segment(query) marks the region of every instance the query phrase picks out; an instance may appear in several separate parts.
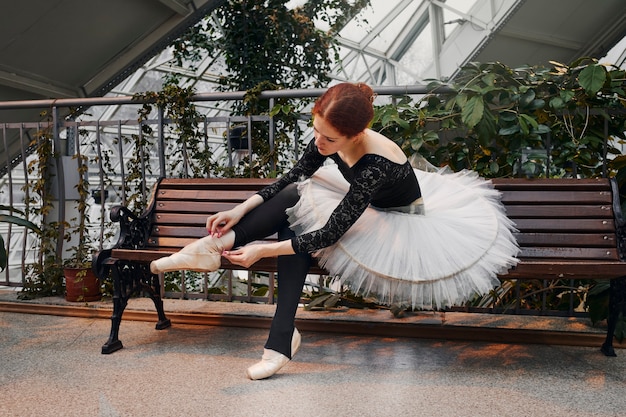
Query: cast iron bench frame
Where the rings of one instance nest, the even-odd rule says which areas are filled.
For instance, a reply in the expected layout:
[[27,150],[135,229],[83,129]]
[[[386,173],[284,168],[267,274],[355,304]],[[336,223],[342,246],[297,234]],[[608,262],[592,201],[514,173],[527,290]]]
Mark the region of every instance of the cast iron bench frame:
[[[600,279],[611,279],[609,316],[607,334],[601,350],[606,356],[614,356],[613,337],[619,313],[625,311],[626,277],[626,224],[622,216],[617,184],[614,179],[494,179],[493,184],[500,191],[508,215],[516,224],[519,231],[516,235],[521,248],[520,263],[500,278],[521,280]],[[149,204],[143,214],[137,216],[121,205],[111,209],[111,221],[120,223],[120,236],[114,247],[102,251],[94,257],[93,269],[100,278],[113,277],[113,307],[111,334],[102,348],[103,355],[115,352],[123,347],[118,337],[121,320],[129,299],[144,290],[155,304],[158,317],[156,329],[167,329],[171,324],[164,311],[159,276],[148,271],[151,260],[173,253],[192,241],[206,235],[205,223],[208,215],[231,208],[275,180],[271,179],[185,179],[163,178],[155,184]],[[254,271],[277,272],[276,258],[261,260],[247,270]],[[231,264],[223,257],[221,269],[241,270],[246,268]],[[314,265],[309,273],[325,275],[326,271]]]

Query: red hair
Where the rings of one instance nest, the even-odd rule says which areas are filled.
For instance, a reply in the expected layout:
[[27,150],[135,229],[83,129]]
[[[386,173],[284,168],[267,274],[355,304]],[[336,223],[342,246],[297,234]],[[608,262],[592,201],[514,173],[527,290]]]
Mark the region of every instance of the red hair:
[[333,126],[338,132],[347,137],[353,137],[360,133],[368,127],[374,115],[373,106],[374,92],[369,86],[363,83],[351,84],[353,83],[342,83],[331,87],[319,98],[316,101],[312,111],[314,116],[320,116]]

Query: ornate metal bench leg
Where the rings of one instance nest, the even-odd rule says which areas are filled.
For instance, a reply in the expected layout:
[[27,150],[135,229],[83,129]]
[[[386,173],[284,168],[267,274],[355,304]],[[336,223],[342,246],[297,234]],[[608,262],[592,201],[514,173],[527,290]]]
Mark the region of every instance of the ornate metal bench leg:
[[123,313],[127,305],[128,299],[128,295],[124,289],[121,272],[117,263],[113,268],[113,282],[114,286],[113,303],[113,313],[111,317],[111,329],[109,339],[102,347],[101,354],[109,354],[114,352],[123,348],[122,342],[118,339],[120,325]]
[[171,321],[165,316],[163,301],[160,295],[160,283],[159,276],[148,272],[150,275],[150,281],[151,283],[148,290],[149,295],[153,302],[155,306],[157,313],[158,317],[158,321],[156,325],[156,330],[162,330],[171,327]]
[[617,356],[614,349],[613,344],[614,333],[619,319],[620,312],[624,311],[626,292],[626,277],[623,277],[611,280],[610,284],[609,303],[609,315],[607,321],[607,333],[605,341],[601,348],[601,352],[606,356],[614,357]]

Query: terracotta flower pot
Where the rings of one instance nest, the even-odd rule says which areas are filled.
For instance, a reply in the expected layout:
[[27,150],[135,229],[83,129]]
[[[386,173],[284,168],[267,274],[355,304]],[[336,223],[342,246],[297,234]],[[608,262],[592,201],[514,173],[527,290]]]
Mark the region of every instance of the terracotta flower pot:
[[66,287],[66,293],[65,300],[72,302],[82,302],[97,301],[101,299],[100,281],[98,279],[90,268],[64,268]]

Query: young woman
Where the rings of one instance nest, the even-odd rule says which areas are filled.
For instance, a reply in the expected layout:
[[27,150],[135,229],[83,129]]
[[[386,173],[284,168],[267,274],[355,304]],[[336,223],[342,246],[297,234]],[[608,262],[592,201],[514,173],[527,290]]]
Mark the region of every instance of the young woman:
[[[342,83],[332,87],[316,101],[313,110],[314,140],[309,143],[302,157],[286,175],[233,209],[210,216],[207,221],[208,236],[189,245],[176,254],[153,262],[150,267],[154,273],[184,269],[211,271],[219,269],[221,256],[236,264],[247,267],[263,257],[278,257],[278,294],[277,307],[261,361],[246,370],[250,379],[266,379],[283,367],[299,349],[301,337],[294,325],[296,311],[312,256],[344,285],[364,295],[374,296],[384,303],[397,303],[419,308],[432,309],[462,303],[477,294],[486,293],[499,283],[496,275],[515,265],[518,248],[512,235],[513,225],[506,217],[497,192],[490,184],[469,171],[447,175],[413,169],[402,150],[391,140],[368,128],[373,116],[373,90],[365,84]],[[279,242],[246,245],[278,232]]]

